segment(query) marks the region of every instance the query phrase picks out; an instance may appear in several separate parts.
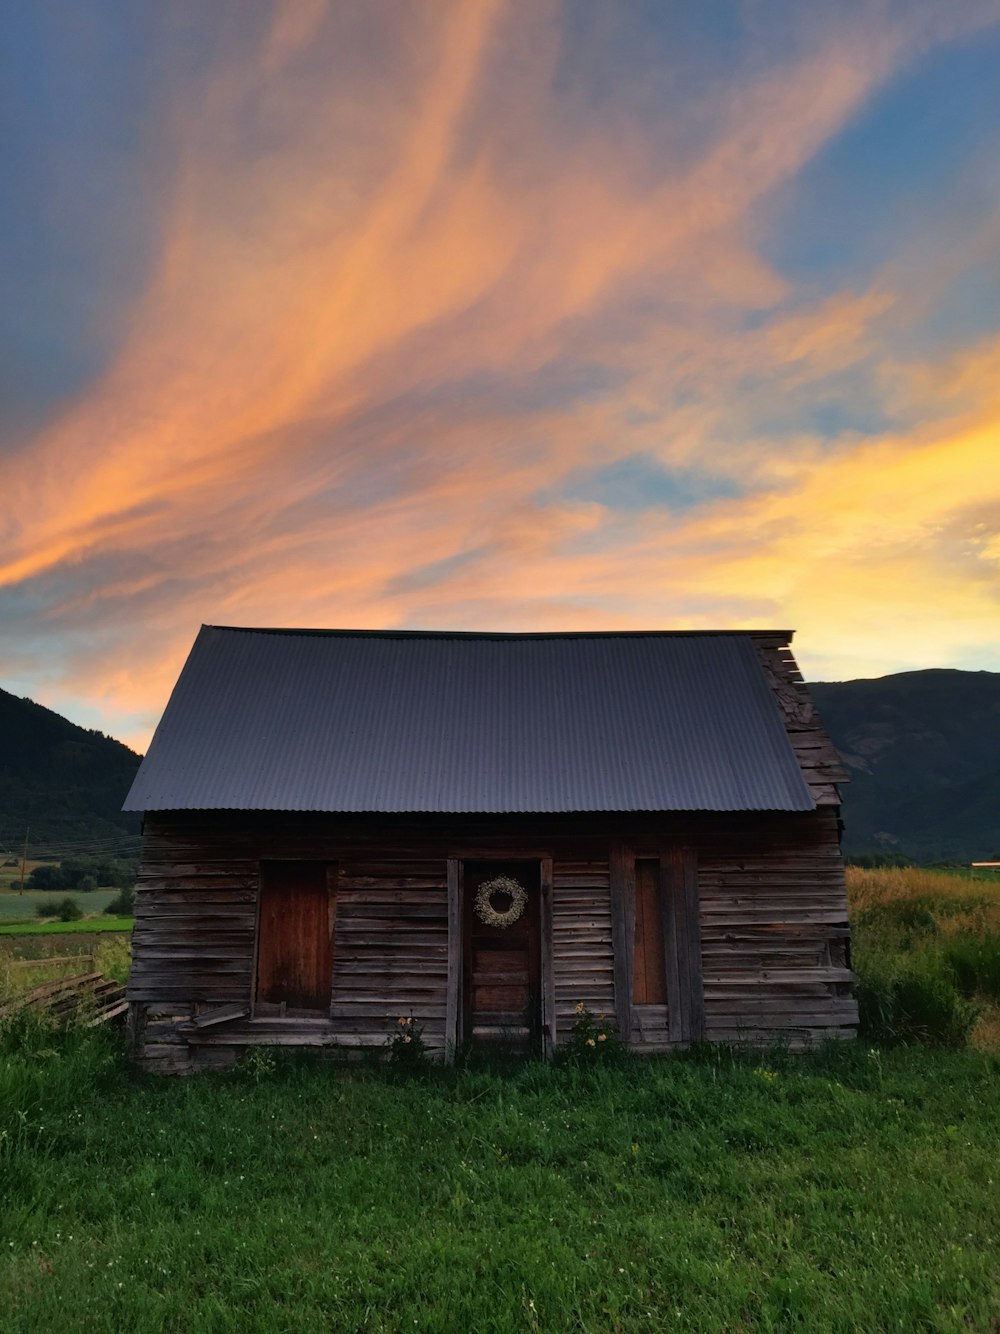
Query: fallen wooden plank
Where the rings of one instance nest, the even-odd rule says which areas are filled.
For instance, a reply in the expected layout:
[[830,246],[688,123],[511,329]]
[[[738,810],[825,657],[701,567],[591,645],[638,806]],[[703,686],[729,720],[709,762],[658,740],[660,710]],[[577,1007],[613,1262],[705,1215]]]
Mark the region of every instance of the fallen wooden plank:
[[128,1002],[124,999],[87,1021],[84,1026],[90,1028],[110,1021],[125,1013],[128,1008]]
[[219,1007],[195,1016],[192,1022],[195,1029],[203,1029],[247,1016],[251,1012],[248,1004],[235,1004]]
[[44,984],[20,995],[10,998],[0,1010],[0,1018],[26,1006],[42,1003],[50,997],[54,997],[68,989],[72,990],[81,985],[99,980],[103,976],[99,973],[89,973]]

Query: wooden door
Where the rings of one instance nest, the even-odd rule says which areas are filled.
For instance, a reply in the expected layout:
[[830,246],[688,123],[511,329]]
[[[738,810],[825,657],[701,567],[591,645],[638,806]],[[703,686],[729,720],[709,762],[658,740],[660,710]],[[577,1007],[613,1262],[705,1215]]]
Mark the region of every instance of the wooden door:
[[667,943],[670,927],[663,896],[663,885],[658,861],[642,859],[635,862],[634,946],[632,975],[631,1040],[638,1045],[664,1045],[669,1039],[668,981],[667,974]]
[[[541,1039],[540,932],[540,867],[538,862],[465,862],[463,879],[464,1033],[472,1041],[499,1044],[510,1050],[526,1052],[539,1050]],[[476,895],[481,885],[501,875],[515,879],[527,893],[527,901],[520,919],[505,928],[483,922],[476,910]],[[498,911],[506,910],[509,900],[498,895],[492,903]]]
[[633,1002],[637,1005],[652,1005],[665,1006],[667,1002],[664,914],[660,891],[659,862],[651,860],[638,860],[635,867],[635,942],[633,966]]
[[289,1008],[328,1012],[330,1003],[332,967],[332,932],[333,918],[326,863],[302,861],[262,863],[261,876],[256,999],[258,1003],[283,1005]]

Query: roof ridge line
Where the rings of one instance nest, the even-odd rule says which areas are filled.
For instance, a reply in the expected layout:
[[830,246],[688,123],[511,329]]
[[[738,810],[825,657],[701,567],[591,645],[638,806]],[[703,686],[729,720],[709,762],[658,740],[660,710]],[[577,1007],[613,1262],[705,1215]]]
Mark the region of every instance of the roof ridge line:
[[406,638],[416,639],[501,640],[696,637],[740,636],[745,637],[783,637],[788,643],[795,634],[793,630],[769,628],[619,630],[517,631],[485,631],[301,627],[244,626],[204,624],[201,629],[243,634],[330,637]]

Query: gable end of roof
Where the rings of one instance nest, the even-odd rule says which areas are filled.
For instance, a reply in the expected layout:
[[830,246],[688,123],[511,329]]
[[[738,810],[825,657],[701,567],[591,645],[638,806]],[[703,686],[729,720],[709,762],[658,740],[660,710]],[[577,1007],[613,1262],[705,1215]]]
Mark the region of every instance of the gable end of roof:
[[817,804],[800,762],[767,654],[787,654],[787,631],[485,633],[257,630],[204,626],[190,653],[127,800],[125,810],[213,809],[396,813],[553,813],[557,812],[813,810]]

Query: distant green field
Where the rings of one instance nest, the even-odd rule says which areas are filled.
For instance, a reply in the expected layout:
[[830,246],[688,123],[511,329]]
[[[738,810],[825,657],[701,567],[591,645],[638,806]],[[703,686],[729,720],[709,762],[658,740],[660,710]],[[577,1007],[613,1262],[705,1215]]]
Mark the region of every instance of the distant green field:
[[130,931],[134,921],[133,917],[105,916],[98,918],[86,919],[70,922],[59,921],[39,923],[35,922],[11,923],[0,925],[0,936],[38,936],[58,934],[71,935]]
[[980,881],[985,881],[1000,885],[1000,867],[971,867],[934,866],[923,869],[933,873]]
[[76,900],[85,915],[101,914],[119,891],[113,887],[89,892],[73,891],[48,891],[26,890],[23,895],[16,892],[0,892],[0,923],[23,919],[35,919],[37,905],[42,903],[50,907],[69,895]]

